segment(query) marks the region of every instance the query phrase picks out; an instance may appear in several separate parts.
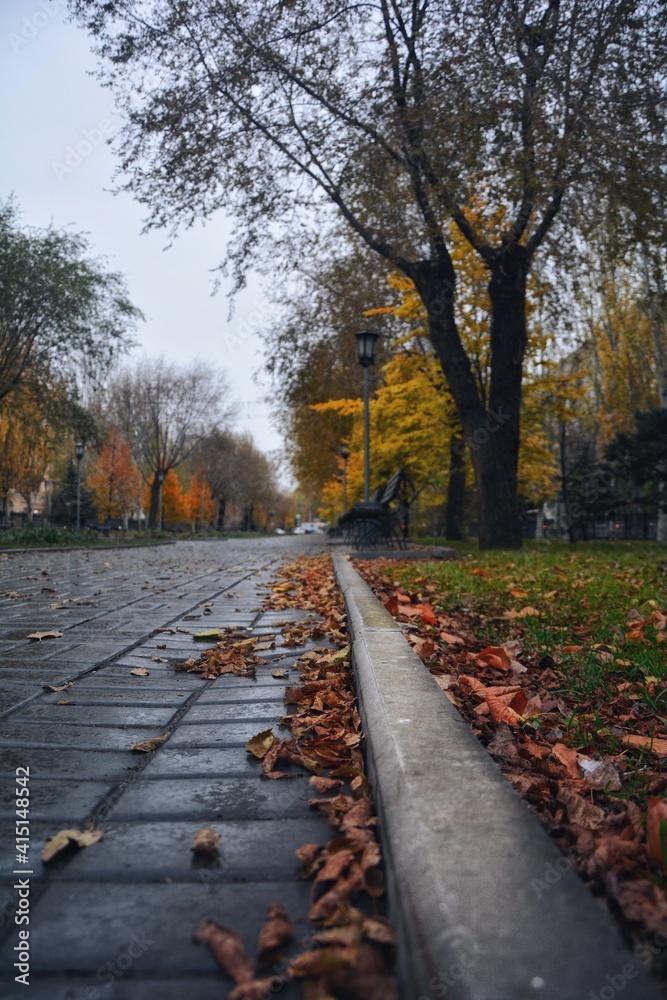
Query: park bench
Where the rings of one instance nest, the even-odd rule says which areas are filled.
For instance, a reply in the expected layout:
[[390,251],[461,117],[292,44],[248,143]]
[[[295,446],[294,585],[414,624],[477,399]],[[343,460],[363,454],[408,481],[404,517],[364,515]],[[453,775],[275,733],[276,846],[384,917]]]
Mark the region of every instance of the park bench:
[[376,489],[368,501],[357,502],[338,522],[346,541],[359,550],[380,545],[391,547],[406,548],[407,542],[406,521],[411,499],[409,495],[409,480],[403,470],[399,469],[385,484]]

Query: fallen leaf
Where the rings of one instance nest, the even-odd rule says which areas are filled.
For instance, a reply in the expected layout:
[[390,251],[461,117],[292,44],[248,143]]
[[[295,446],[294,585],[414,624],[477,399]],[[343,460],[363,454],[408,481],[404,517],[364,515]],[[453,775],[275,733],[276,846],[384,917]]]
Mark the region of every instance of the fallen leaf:
[[222,640],[224,637],[224,633],[221,629],[218,628],[214,629],[209,629],[193,634],[193,639],[198,641],[209,640]]
[[279,679],[283,679],[288,677],[288,670],[284,668],[279,668],[272,671],[272,677]]
[[207,856],[213,856],[217,855],[221,836],[210,827],[206,827],[196,831],[191,849],[195,854]]
[[599,828],[605,824],[606,818],[605,812],[579,795],[567,784],[560,781],[558,799],[566,806],[569,822],[591,830]]
[[664,799],[656,798],[650,798],[648,805],[646,824],[647,832],[647,846],[649,858],[653,863],[667,870],[667,803]]
[[494,696],[489,689],[486,694],[486,702],[488,705],[491,716],[496,723],[504,722],[511,726],[517,726],[523,721],[521,715],[511,708],[502,700],[502,696]]
[[459,679],[461,683],[466,685],[471,688],[472,692],[479,697],[483,699],[486,697],[487,688],[484,684],[475,678],[467,675],[461,675]]
[[40,632],[35,632],[28,635],[27,638],[34,641],[41,641],[45,639],[52,638],[56,638],[63,637],[63,633],[58,631],[44,631]]
[[137,751],[146,753],[154,751],[164,744],[168,738],[168,734],[148,740],[140,742],[131,746],[130,749]]
[[625,735],[620,739],[623,744],[633,748],[637,748],[654,753],[658,756],[667,756],[667,739],[652,738],[648,736],[630,735]]
[[150,672],[147,668],[143,667],[138,667],[130,670],[130,674],[137,676],[149,676]]
[[343,785],[343,780],[319,776],[314,775],[309,780],[309,784],[314,787],[317,792],[324,794],[332,790],[339,788]]
[[261,732],[252,737],[246,744],[245,749],[259,759],[263,759],[271,749],[277,745],[280,741],[274,734],[272,730],[268,729]]
[[60,699],[55,702],[55,705],[64,706],[68,706],[73,705],[76,703],[70,700]]
[[71,682],[56,686],[48,685],[43,685],[43,689],[52,692],[59,692],[65,690],[70,686],[71,686],[72,682]]
[[579,757],[575,750],[563,743],[559,742],[552,747],[552,753],[567,769],[570,776],[576,779],[581,777],[577,762]]
[[289,922],[287,911],[282,905],[273,902],[268,904],[268,918],[260,932],[258,944],[258,961],[260,965],[265,966],[276,960],[282,947],[290,941],[293,935],[293,929]]
[[41,852],[41,859],[44,863],[48,863],[59,853],[68,847],[75,845],[79,847],[85,847],[90,846],[96,843],[102,838],[103,834],[102,830],[94,830],[82,831],[74,829],[66,829],[60,831],[52,837],[47,840]]
[[199,924],[193,935],[193,940],[206,945],[218,962],[234,980],[238,984],[246,983],[254,979],[254,964],[245,949],[241,935],[233,929],[226,927],[211,919],[206,919]]
[[497,669],[505,671],[509,670],[511,662],[510,658],[506,650],[502,647],[488,647],[476,654],[477,659]]
[[227,1000],[266,1000],[273,995],[276,989],[276,985],[277,977],[274,975],[269,977],[258,979],[254,979],[238,984],[228,995]]

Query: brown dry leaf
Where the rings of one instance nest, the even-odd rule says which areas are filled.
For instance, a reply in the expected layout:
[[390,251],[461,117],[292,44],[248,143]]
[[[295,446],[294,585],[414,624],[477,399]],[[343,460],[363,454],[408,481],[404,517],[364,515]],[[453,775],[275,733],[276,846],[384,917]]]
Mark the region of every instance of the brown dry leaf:
[[353,865],[350,873],[346,878],[340,879],[313,904],[308,915],[311,921],[325,921],[337,912],[342,904],[348,901],[354,892],[361,888],[363,881],[362,873],[358,865]]
[[504,722],[511,726],[517,726],[523,721],[522,716],[512,709],[503,701],[502,696],[494,696],[489,689],[486,695],[486,701],[488,705],[491,716],[496,723]]
[[28,635],[26,638],[35,641],[41,641],[45,639],[51,638],[55,638],[64,637],[62,632],[51,630],[53,631],[47,631],[35,632]]
[[509,670],[511,662],[510,658],[506,650],[502,647],[487,647],[477,654],[477,659],[497,669],[504,671]]
[[143,667],[139,667],[131,670],[130,673],[135,676],[147,676],[151,673],[147,668]]
[[288,670],[284,668],[279,668],[272,671],[272,677],[279,679],[288,678]]
[[268,918],[260,932],[258,944],[258,964],[265,966],[276,960],[279,952],[292,938],[294,928],[290,925],[287,912],[282,905],[273,902],[268,904]]
[[511,609],[504,611],[503,618],[512,620],[521,619],[532,616],[537,616],[540,614],[539,610],[531,606],[527,606],[518,611]]
[[460,675],[459,681],[471,688],[472,692],[480,698],[484,699],[486,696],[487,689],[485,685],[475,678],[467,675]]
[[300,873],[300,877],[305,878],[310,878],[321,864],[325,855],[325,848],[318,844],[310,843],[306,843],[296,850],[295,854],[302,864],[302,869]]
[[450,645],[464,644],[463,638],[457,635],[449,633],[445,631],[440,631],[439,634],[440,638],[445,642]]
[[559,782],[559,789],[558,798],[566,807],[569,821],[590,830],[598,829],[606,823],[606,816],[604,811],[577,794],[571,787],[563,782]]
[[206,827],[196,831],[191,849],[195,854],[206,856],[213,856],[217,855],[221,836],[210,827]]
[[64,684],[55,686],[47,684],[43,685],[43,689],[53,693],[60,692],[66,690],[70,685],[71,687],[72,681]]
[[199,943],[206,944],[214,957],[226,972],[239,984],[250,982],[254,979],[254,964],[245,949],[241,935],[236,931],[223,925],[212,919],[205,919],[198,926],[193,934],[193,940]]
[[227,1000],[266,1000],[274,994],[276,990],[276,977],[273,976],[265,978],[259,979],[254,979],[237,985],[228,995]]
[[261,732],[252,737],[247,743],[245,747],[246,751],[252,754],[259,759],[263,759],[269,752],[272,749],[280,743],[280,740],[273,734],[272,730],[268,729]]
[[578,756],[576,751],[563,743],[559,742],[553,746],[552,751],[553,756],[557,758],[567,769],[571,777],[578,779],[582,776],[577,764]]
[[667,870],[667,802],[663,799],[655,798],[649,799],[646,823],[647,835],[647,846],[649,858],[652,862],[662,868]]
[[62,699],[55,701],[55,705],[62,706],[68,706],[75,705],[75,702],[71,700]]
[[653,738],[648,736],[630,735],[625,735],[621,738],[621,742],[629,747],[643,749],[647,752],[655,753],[658,756],[667,756],[667,739]]
[[343,780],[314,775],[309,780],[309,784],[314,787],[317,792],[325,794],[330,791],[338,788],[343,785]]
[[102,838],[103,834],[102,830],[94,830],[82,831],[74,829],[66,829],[60,831],[52,837],[47,840],[41,852],[41,860],[45,863],[50,862],[55,856],[66,848],[75,845],[79,847],[85,847],[90,846],[96,843]]
[[148,740],[140,742],[131,746],[131,749],[137,751],[146,753],[154,751],[164,744],[168,738],[168,734]]

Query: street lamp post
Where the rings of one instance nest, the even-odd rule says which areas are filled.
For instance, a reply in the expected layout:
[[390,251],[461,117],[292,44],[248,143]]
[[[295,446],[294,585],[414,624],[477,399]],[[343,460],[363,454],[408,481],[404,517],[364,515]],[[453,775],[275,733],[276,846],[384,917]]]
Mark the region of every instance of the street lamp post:
[[160,531],[162,531],[163,509],[163,485],[165,474],[163,470],[159,469],[157,473],[158,488],[158,526]]
[[374,362],[376,349],[380,334],[369,330],[365,330],[356,334],[357,343],[358,359],[364,370],[363,394],[364,410],[364,501],[368,503],[370,495],[370,442],[369,419],[370,367]]
[[350,456],[350,452],[345,445],[342,445],[340,451],[341,456],[343,460],[343,517],[347,512],[347,464]]
[[84,444],[80,441],[75,444],[75,454],[77,462],[77,508],[76,529],[79,533],[81,525],[81,463],[84,452]]

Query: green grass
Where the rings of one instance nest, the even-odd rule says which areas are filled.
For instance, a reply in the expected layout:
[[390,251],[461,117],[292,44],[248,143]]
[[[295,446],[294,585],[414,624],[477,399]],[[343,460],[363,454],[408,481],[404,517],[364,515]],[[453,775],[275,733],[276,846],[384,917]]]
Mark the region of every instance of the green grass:
[[[627,680],[634,684],[633,692],[659,723],[667,726],[667,631],[658,631],[652,623],[643,627],[641,640],[627,638],[629,619],[639,616],[646,621],[657,611],[667,612],[667,546],[654,543],[610,542],[578,544],[532,542],[519,551],[480,552],[468,544],[456,545],[460,558],[456,561],[400,564],[386,571],[411,591],[423,592],[423,597],[444,612],[465,614],[470,620],[477,638],[488,644],[497,644],[519,637],[525,653],[533,663],[556,661],[567,678],[567,693],[574,697],[586,718],[582,725],[588,730],[595,727],[589,717],[596,704],[618,697],[618,684]],[[540,614],[511,619],[505,615],[534,607]],[[568,651],[565,647],[582,647]]]

